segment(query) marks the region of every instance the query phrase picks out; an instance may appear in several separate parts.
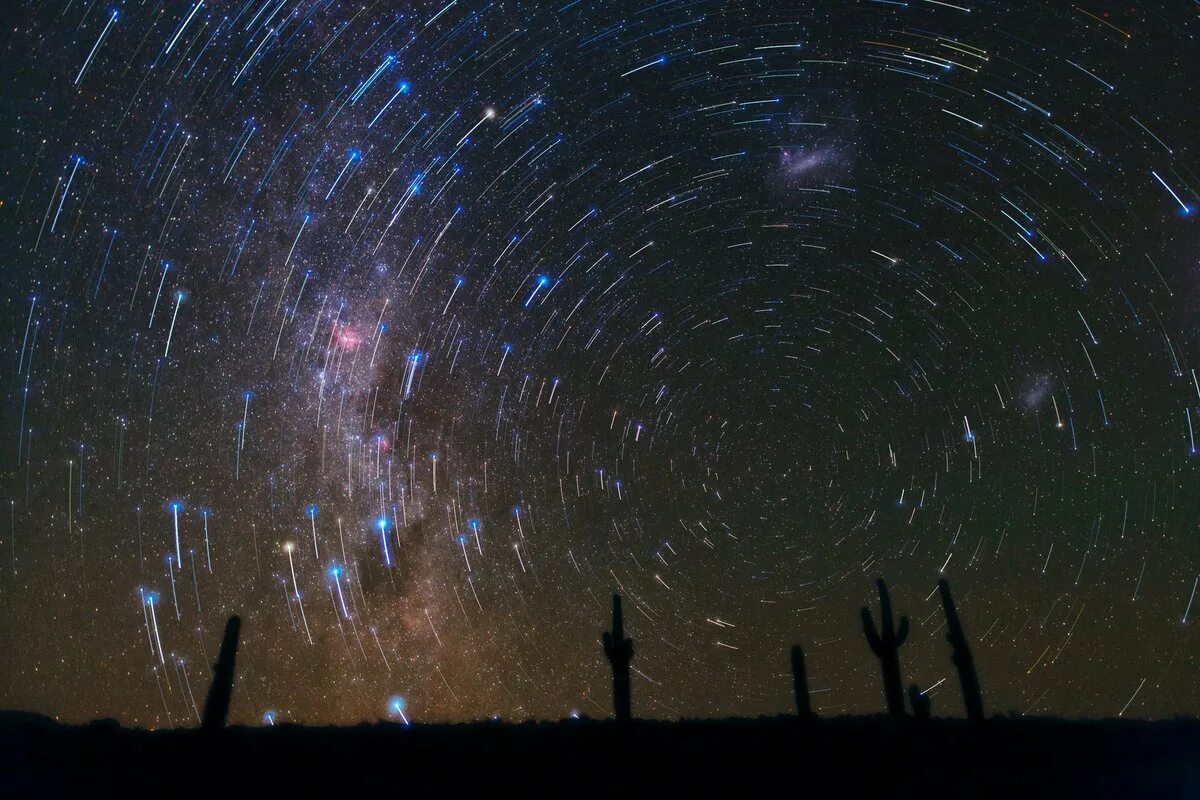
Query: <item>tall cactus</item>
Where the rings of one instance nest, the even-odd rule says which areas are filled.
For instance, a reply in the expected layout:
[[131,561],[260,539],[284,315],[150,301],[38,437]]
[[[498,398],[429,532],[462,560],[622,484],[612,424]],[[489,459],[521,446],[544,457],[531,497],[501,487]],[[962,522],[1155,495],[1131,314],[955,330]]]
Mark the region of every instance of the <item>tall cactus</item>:
[[877,630],[868,607],[861,608],[861,614],[865,636],[872,651],[880,661],[888,712],[894,716],[905,716],[904,692],[900,668],[899,649],[906,641],[909,630],[909,621],[907,615],[900,618],[898,627],[894,627],[890,600],[884,580],[878,578],[877,583],[881,612],[881,632]]
[[624,635],[623,616],[620,595],[613,594],[612,632],[603,632],[602,637],[604,653],[611,666],[613,675],[613,696],[614,710],[617,720],[622,723],[627,723],[632,720],[631,709],[631,689],[629,664],[634,654],[632,640]]
[[806,719],[814,717],[811,705],[807,679],[805,656],[802,646],[798,644],[791,647],[791,662],[793,677],[796,710],[799,717]]
[[958,615],[947,580],[940,579],[938,585],[947,624],[947,640],[952,647],[952,660],[958,671],[967,718],[972,722],[978,722],[984,720],[984,711],[981,690],[972,654]]
[[207,732],[219,731],[225,727],[231,701],[235,669],[235,663],[240,631],[241,617],[233,616],[228,619],[217,663],[214,668],[214,674],[207,698],[202,723],[202,729]]
[[925,720],[931,719],[931,698],[923,692],[917,684],[911,684],[908,690],[910,704],[912,708],[914,717],[918,719]]

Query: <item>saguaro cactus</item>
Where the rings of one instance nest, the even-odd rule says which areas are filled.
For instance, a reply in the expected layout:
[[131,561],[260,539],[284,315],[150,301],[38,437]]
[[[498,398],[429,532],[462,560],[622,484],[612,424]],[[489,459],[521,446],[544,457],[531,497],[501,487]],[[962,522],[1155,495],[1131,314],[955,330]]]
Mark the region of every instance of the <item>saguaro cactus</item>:
[[619,722],[626,723],[631,720],[631,692],[629,664],[634,654],[632,640],[624,635],[622,606],[620,595],[613,594],[612,632],[603,632],[602,637],[604,653],[611,666],[613,675],[613,699],[615,716]]
[[877,630],[868,607],[861,608],[861,614],[865,636],[872,651],[880,661],[888,712],[895,716],[905,716],[904,693],[900,668],[899,649],[906,640],[909,630],[909,621],[907,616],[901,616],[898,627],[893,624],[891,603],[885,583],[881,578],[877,582],[881,613],[880,631]]
[[912,708],[913,714],[917,719],[927,720],[931,718],[931,699],[926,693],[925,695],[917,684],[911,684],[908,690],[910,704]]
[[981,690],[971,651],[961,624],[951,593],[948,581],[941,579],[938,585],[947,624],[947,640],[952,647],[952,660],[958,671],[967,718],[972,722],[978,722],[984,719],[984,714]]
[[217,663],[214,668],[214,674],[207,698],[202,723],[202,729],[209,732],[218,731],[225,727],[231,700],[235,670],[236,653],[239,639],[241,619],[237,616],[233,616],[228,619]]
[[802,646],[798,644],[791,647],[791,660],[796,708],[798,716],[802,718],[810,718],[814,716],[811,706],[807,680],[805,656]]

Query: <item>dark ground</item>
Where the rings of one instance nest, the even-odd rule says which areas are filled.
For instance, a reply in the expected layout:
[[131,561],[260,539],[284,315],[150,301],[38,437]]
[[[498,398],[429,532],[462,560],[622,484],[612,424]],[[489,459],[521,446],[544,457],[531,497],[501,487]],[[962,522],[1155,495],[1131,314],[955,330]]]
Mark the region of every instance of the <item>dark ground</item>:
[[556,723],[395,726],[232,728],[213,738],[191,730],[152,732],[122,728],[110,720],[73,728],[36,715],[0,713],[0,797],[262,796],[299,799],[325,793],[339,796],[448,797],[484,794],[491,796],[719,796],[745,792],[747,799],[768,796],[1058,797],[1200,797],[1200,721],[1075,721],[992,719],[975,731],[959,720],[896,722],[887,718],[842,718],[803,723],[791,718],[713,721],[637,722],[625,731],[612,722],[568,721]]

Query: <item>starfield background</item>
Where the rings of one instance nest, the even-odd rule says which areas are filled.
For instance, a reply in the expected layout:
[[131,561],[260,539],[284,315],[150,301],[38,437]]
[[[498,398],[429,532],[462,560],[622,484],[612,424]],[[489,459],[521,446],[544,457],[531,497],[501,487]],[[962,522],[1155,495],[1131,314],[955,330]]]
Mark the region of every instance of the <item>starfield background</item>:
[[11,8],[0,41],[0,516],[0,705],[78,722],[105,716],[146,729],[196,725],[227,616],[244,619],[231,721],[246,724],[553,719],[610,713],[610,675],[599,646],[613,592],[624,597],[636,715],[645,718],[756,716],[793,708],[788,648],[805,643],[813,709],[824,716],[881,711],[879,667],[859,632],[858,607],[875,604],[875,576],[887,576],[895,609],[912,618],[903,671],[946,716],[962,713],[935,582],[951,579],[990,710],[1038,716],[1168,718],[1200,710],[1195,623],[1200,550],[1197,218],[1197,8],[1194,3],[873,2],[352,2],[301,0],[59,1]]

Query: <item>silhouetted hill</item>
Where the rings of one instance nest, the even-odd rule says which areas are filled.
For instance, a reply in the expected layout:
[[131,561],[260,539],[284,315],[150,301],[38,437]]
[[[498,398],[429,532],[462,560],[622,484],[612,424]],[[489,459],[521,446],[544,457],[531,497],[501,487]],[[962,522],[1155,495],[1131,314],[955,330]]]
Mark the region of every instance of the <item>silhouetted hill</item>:
[[1072,721],[994,718],[974,727],[964,721],[848,717],[808,721],[787,717],[740,720],[619,723],[581,720],[547,723],[402,726],[386,723],[341,727],[230,728],[209,736],[198,730],[148,731],[123,728],[110,720],[69,727],[33,714],[0,713],[0,797],[150,797],[208,796],[309,797],[389,797],[528,796],[585,797],[769,796],[1074,797],[1200,797],[1200,721]]

